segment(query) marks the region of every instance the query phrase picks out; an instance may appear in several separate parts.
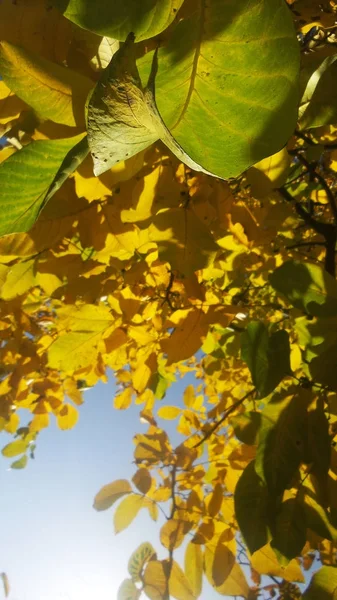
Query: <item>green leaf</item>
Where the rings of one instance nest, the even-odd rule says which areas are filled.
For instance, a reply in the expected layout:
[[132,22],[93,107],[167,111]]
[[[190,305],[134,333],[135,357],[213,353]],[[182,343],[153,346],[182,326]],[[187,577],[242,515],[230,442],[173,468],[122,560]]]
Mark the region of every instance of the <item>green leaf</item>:
[[85,127],[85,102],[89,92],[93,85],[91,80],[72,70],[52,62],[32,52],[2,40],[0,44],[0,71],[3,79],[10,89],[20,98],[33,108],[42,119],[49,119],[57,123],[73,127]]
[[154,97],[154,79],[157,67],[157,53],[153,59],[153,67],[147,88],[143,90],[135,60],[134,35],[130,34],[125,43],[114,55],[109,65],[102,75],[92,94],[88,103],[88,140],[94,163],[94,174],[99,175],[121,161],[131,157],[143,150],[160,138],[180,160],[184,162],[192,169],[211,174],[200,165],[194,162],[183,150],[173,138],[163,122],[158,112]]
[[243,443],[249,445],[255,445],[259,429],[261,425],[262,416],[260,412],[252,411],[250,412],[242,413],[229,420],[234,430],[236,437]]
[[319,571],[314,574],[309,586],[303,595],[303,600],[337,600],[337,567],[323,566]]
[[9,458],[17,456],[24,453],[26,451],[28,444],[26,441],[19,439],[12,442],[5,446],[2,450],[2,455]]
[[66,139],[34,141],[12,155],[0,165],[0,180],[1,196],[0,205],[2,217],[0,225],[0,235],[21,232],[26,232],[32,227],[47,199],[51,197],[50,192],[50,186],[57,181],[64,166],[63,162],[66,156],[83,138],[83,133],[78,136]]
[[290,260],[274,271],[270,276],[270,283],[277,292],[285,296],[294,307],[298,308],[311,315],[323,318],[328,318],[337,316],[337,283],[334,278],[319,266],[308,263],[303,263],[294,260]]
[[276,517],[273,529],[273,537],[271,545],[278,558],[280,563],[285,566],[294,558],[300,554],[306,542],[306,524],[305,517],[302,506],[296,498],[286,500],[281,504],[279,513]]
[[[223,178],[235,177],[256,162],[279,151],[286,143],[293,132],[297,116],[298,93],[299,51],[290,12],[283,0],[272,0],[262,3],[258,0],[227,0],[225,4],[216,0],[201,0],[187,16],[174,24],[171,35],[163,41],[158,54],[158,73],[156,79],[156,104],[166,126],[187,155],[209,172]],[[150,69],[151,53],[140,61],[141,76],[145,81]]]
[[268,330],[262,322],[252,321],[247,327],[246,331],[241,336],[241,357],[247,364],[251,373],[254,386],[257,388],[260,397],[263,398],[271,393],[285,376],[291,374],[290,359],[290,349],[288,333],[283,329],[268,335]]
[[23,469],[26,467],[28,460],[28,459],[27,455],[23,455],[21,458],[15,461],[11,464],[11,468],[14,469]]
[[337,57],[335,55],[326,57],[312,74],[307,83],[306,88],[301,101],[299,112],[299,125],[301,129],[314,128],[336,123],[337,119]]
[[76,0],[52,0],[52,4],[58,8],[67,18],[81,27],[103,36],[107,36],[124,41],[131,30],[136,36],[138,41],[153,37],[166,29],[175,17],[184,0],[144,0],[138,1],[128,0]]
[[269,533],[267,515],[269,498],[267,488],[256,473],[254,461],[247,465],[236,486],[234,498],[235,502],[235,512],[239,527],[250,553],[257,551],[267,543],[269,539]]
[[129,560],[128,565],[128,571],[133,581],[140,581],[140,575],[142,572],[145,564],[151,559],[156,557],[155,551],[153,547],[149,542],[145,542],[140,545],[132,554]]
[[318,501],[316,494],[306,486],[303,486],[303,492],[302,509],[305,515],[307,526],[310,529],[319,536],[330,541],[337,542],[337,529],[331,522],[329,513],[325,509]]
[[307,407],[311,399],[310,395],[303,390],[301,394],[281,398],[275,397],[267,405],[263,412],[263,418],[261,427],[259,431],[256,461],[256,470],[261,479],[266,483],[271,494],[277,496],[281,495],[288,485],[306,455],[308,446],[308,426]]

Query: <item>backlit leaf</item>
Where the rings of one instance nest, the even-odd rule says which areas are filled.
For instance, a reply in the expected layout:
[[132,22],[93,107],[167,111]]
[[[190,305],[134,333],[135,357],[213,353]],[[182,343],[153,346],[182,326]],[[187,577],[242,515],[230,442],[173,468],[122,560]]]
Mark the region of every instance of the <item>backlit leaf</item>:
[[69,404],[64,404],[60,410],[57,415],[57,423],[58,427],[62,430],[66,430],[71,429],[75,426],[79,418],[79,414],[76,408]]
[[203,554],[200,545],[189,542],[186,548],[185,555],[185,559],[184,566],[186,577],[190,584],[192,592],[195,598],[199,597],[202,591],[203,565]]
[[25,440],[21,440],[19,439],[17,440],[12,442],[6,445],[1,451],[3,455],[4,456],[9,458],[17,456],[24,453],[26,451],[28,444]]
[[104,35],[124,41],[130,31],[134,32],[137,37],[137,41],[153,37],[168,27],[175,17],[178,10],[182,4],[184,0],[145,0],[141,3],[135,3],[131,0],[122,1],[118,0],[111,2],[107,0],[97,0],[94,4],[88,0],[53,0],[52,3],[61,10],[66,17],[78,25],[100,35]]
[[280,267],[271,274],[270,279],[271,284],[277,292],[285,296],[292,305],[311,315],[322,318],[337,317],[337,284],[335,279],[320,266],[308,263],[302,263],[298,261],[287,261]]
[[185,574],[176,561],[173,562],[170,575],[169,584],[169,591],[171,596],[177,600],[195,600],[196,596],[194,595],[190,584]]
[[137,515],[139,511],[144,505],[143,497],[135,494],[131,494],[123,499],[116,509],[114,516],[114,524],[115,534],[119,533],[128,527],[132,522]]
[[2,191],[0,204],[2,217],[0,228],[0,235],[16,232],[24,232],[29,230],[35,222],[44,203],[46,196],[61,165],[67,154],[81,139],[83,135],[74,138],[40,141],[34,141],[12,155],[0,165],[0,186]]
[[88,94],[93,85],[92,81],[76,72],[48,60],[18,46],[2,41],[0,45],[0,70],[3,78],[9,88],[34,109],[39,116],[44,119],[49,119],[58,123],[73,127],[85,127],[84,110],[85,102]]
[[172,420],[177,418],[181,413],[181,408],[174,406],[163,406],[165,407],[160,407],[157,412],[158,416],[159,417],[166,420]]
[[[156,83],[156,99],[159,111],[166,125],[178,143],[191,158],[209,171],[223,178],[235,177],[256,162],[280,150],[285,144],[292,133],[296,122],[298,96],[297,83],[299,52],[292,22],[287,6],[280,0],[273,0],[266,3],[231,0],[224,5],[213,0],[206,7],[202,3],[174,25],[172,33],[159,50]],[[225,161],[223,151],[225,146],[227,150]],[[145,58],[147,68],[150,58]],[[272,73],[270,68],[271,60],[273,65]]]
[[160,534],[160,540],[163,546],[168,549],[172,550],[179,547],[182,543],[184,539],[185,533],[184,526],[184,522],[174,519],[170,519],[161,527]]
[[153,560],[147,563],[143,576],[144,590],[145,593],[150,600],[163,600],[165,593],[167,589],[167,579],[165,570],[164,565],[162,561]]
[[94,508],[98,511],[106,510],[112,506],[117,500],[123,496],[132,492],[132,489],[129,482],[124,479],[114,481],[110,484],[104,486],[98,493],[95,498],[94,503]]
[[18,470],[23,469],[26,467],[28,460],[28,459],[27,455],[23,455],[21,458],[11,464],[11,468],[14,469]]
[[296,498],[289,499],[282,503],[279,510],[279,514],[276,516],[275,525],[273,529],[273,538],[271,544],[281,563],[286,566],[290,560],[294,558],[300,554],[306,542],[306,524],[304,519],[301,505]]
[[122,583],[118,589],[117,596],[117,600],[138,600],[140,597],[141,591],[137,589],[133,581],[129,579],[125,579]]
[[303,596],[304,600],[337,600],[337,571],[335,567],[329,566],[323,566],[318,572],[314,574],[306,591]]
[[152,478],[150,472],[145,468],[139,468],[133,477],[132,480],[134,484],[141,493],[146,494],[148,494],[147,493],[151,487],[152,483]]
[[139,546],[131,556],[128,563],[128,571],[133,581],[138,581],[145,565],[149,560],[150,560],[157,556],[153,547],[150,543],[146,542]]

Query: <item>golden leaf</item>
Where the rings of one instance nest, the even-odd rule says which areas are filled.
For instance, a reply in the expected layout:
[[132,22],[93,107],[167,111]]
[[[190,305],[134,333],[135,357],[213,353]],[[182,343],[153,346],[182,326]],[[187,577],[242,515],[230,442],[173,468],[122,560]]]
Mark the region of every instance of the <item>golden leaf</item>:
[[180,415],[181,411],[180,407],[174,406],[163,406],[165,407],[160,407],[157,412],[158,416],[159,417],[166,420],[171,420],[176,418]]
[[114,525],[115,533],[118,534],[129,526],[137,515],[139,511],[144,505],[144,500],[142,496],[135,494],[131,494],[124,498],[118,506],[115,512],[114,517]]
[[220,483],[216,483],[214,487],[214,489],[209,500],[207,504],[207,508],[208,512],[211,517],[215,517],[219,512],[221,508],[223,498],[224,494],[222,486]]
[[119,394],[114,398],[114,408],[118,409],[119,410],[125,410],[131,406],[132,400],[133,391],[131,387],[127,387]]
[[133,477],[132,480],[134,484],[139,491],[145,495],[150,490],[152,483],[152,478],[150,472],[145,468],[139,468]]
[[63,404],[62,408],[58,411],[57,416],[57,423],[58,427],[62,430],[66,430],[71,429],[75,426],[79,418],[79,414],[76,408],[69,404]]
[[169,550],[172,550],[179,547],[182,543],[184,539],[185,533],[185,526],[184,522],[174,519],[170,519],[163,525],[160,531],[160,540],[163,546]]
[[117,500],[123,496],[132,492],[132,489],[129,482],[127,480],[121,479],[104,486],[98,493],[95,497],[94,504],[94,508],[98,511],[106,510],[112,506]]
[[251,558],[251,563],[254,569],[259,573],[264,574],[268,574],[283,578],[288,581],[304,582],[304,577],[299,563],[297,559],[291,560],[286,568],[282,567],[279,563],[273,550],[269,543],[253,554]]
[[196,597],[193,593],[191,585],[183,571],[176,561],[173,561],[169,581],[169,589],[170,595],[174,597],[177,600],[195,600]]
[[203,554],[200,545],[189,542],[186,548],[185,555],[185,573],[188,580],[191,586],[192,591],[195,598],[197,598],[200,596],[202,589],[203,567]]
[[144,591],[147,596],[150,600],[163,600],[167,589],[167,579],[164,566],[163,561],[151,560],[153,561],[148,562],[145,569],[143,577]]
[[8,444],[1,451],[4,457],[14,457],[19,455],[25,452],[28,446],[28,442],[27,441],[18,439],[18,440],[12,442]]

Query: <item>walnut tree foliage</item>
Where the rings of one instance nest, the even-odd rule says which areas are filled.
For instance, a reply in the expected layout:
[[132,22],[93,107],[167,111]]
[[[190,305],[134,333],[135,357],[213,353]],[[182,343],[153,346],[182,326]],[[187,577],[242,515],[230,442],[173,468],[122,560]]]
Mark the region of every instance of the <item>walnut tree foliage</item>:
[[[85,388],[106,380],[110,368],[118,385],[113,408],[124,411],[135,402],[148,429],[134,437],[134,478],[113,481],[99,490],[93,504],[97,512],[112,508],[115,534],[125,530],[144,508],[158,525],[158,548],[143,540],[128,561],[129,578],[121,582],[117,600],[193,600],[201,597],[204,578],[222,596],[252,600],[260,598],[337,600],[337,449],[337,292],[336,269],[337,211],[337,4],[331,0],[95,0],[1,0],[0,11],[0,125],[4,143],[0,155],[0,330],[0,428],[14,437],[2,450],[14,469],[23,469],[34,455],[39,432],[55,418],[61,430],[76,426]],[[166,404],[166,391],[188,374],[194,377],[175,406]],[[175,448],[165,428],[168,419],[176,427],[180,442]],[[22,425],[17,409],[25,409],[28,417]],[[10,589],[3,573],[6,596]]]

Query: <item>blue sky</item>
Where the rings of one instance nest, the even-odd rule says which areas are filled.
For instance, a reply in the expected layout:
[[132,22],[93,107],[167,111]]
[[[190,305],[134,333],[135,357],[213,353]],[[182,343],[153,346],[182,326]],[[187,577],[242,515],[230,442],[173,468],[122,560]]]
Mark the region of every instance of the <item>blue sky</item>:
[[[159,526],[151,521],[146,512],[142,511],[127,530],[115,537],[112,523],[113,509],[99,513],[92,508],[93,498],[102,486],[118,478],[129,478],[134,474],[132,436],[147,428],[139,422],[139,407],[133,407],[126,411],[116,411],[112,405],[115,390],[113,380],[85,392],[85,404],[80,407],[80,420],[72,431],[61,431],[53,424],[39,436],[35,461],[29,461],[27,468],[21,471],[8,470],[11,461],[0,457],[0,513],[2,517],[1,531],[0,570],[7,572],[11,586],[11,600],[115,600],[119,584],[127,573],[126,569],[129,556],[142,541],[149,541],[160,551]],[[193,380],[175,383],[163,403],[180,404],[183,388]],[[4,432],[0,438],[1,448],[10,440],[10,436]],[[207,599],[219,598],[208,586]],[[167,557],[164,550],[161,558]]]

